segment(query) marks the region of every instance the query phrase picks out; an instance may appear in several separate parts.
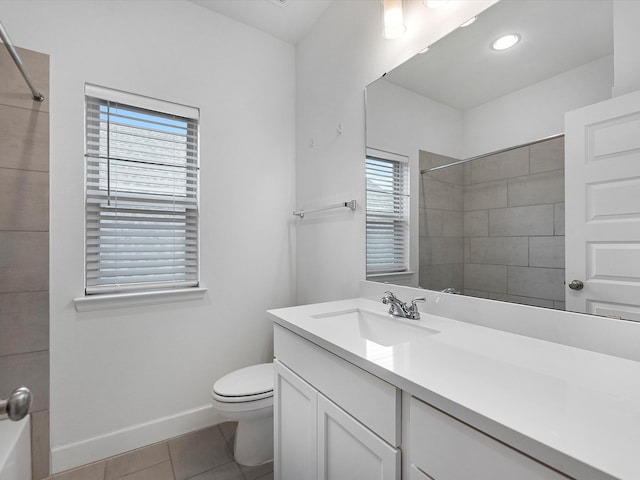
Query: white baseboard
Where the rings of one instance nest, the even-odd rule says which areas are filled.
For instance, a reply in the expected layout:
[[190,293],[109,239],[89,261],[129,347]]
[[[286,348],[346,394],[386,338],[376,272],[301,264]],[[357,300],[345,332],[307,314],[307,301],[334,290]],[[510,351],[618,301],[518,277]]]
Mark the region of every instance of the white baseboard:
[[200,429],[223,422],[225,420],[216,413],[211,405],[205,405],[197,408],[122,429],[78,442],[52,447],[51,454],[51,461],[52,473],[57,473],[123,453]]

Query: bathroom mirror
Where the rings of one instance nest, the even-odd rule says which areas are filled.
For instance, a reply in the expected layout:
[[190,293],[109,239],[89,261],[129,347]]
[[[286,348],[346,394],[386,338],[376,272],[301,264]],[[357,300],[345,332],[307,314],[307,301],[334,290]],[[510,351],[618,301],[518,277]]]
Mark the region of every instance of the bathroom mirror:
[[[564,240],[564,112],[611,98],[613,85],[613,4],[607,0],[588,2],[569,0],[502,0],[481,13],[472,24],[461,27],[366,87],[366,139],[368,159],[405,159],[409,172],[409,256],[403,272],[374,272],[368,267],[367,279],[464,294],[555,309],[565,309]],[[514,47],[498,52],[491,43],[504,34],[516,34],[519,41]],[[367,248],[368,265],[373,257]]]

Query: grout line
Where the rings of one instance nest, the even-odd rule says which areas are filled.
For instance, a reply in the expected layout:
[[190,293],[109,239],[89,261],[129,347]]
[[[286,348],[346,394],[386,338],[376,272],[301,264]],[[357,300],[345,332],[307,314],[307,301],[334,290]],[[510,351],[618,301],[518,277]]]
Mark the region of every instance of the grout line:
[[171,466],[172,471],[173,479],[176,480],[176,476],[173,458],[172,455],[171,450],[168,439],[167,441],[164,442],[166,443],[169,456],[169,459]]

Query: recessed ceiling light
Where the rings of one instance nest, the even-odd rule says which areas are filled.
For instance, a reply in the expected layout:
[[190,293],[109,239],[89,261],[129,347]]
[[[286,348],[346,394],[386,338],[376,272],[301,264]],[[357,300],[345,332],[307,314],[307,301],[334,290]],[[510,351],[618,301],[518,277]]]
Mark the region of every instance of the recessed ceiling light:
[[418,54],[422,54],[425,53],[429,50],[429,46],[428,46],[424,48],[418,52]]
[[472,24],[476,21],[478,17],[476,15],[460,25],[460,27],[466,27]]
[[512,47],[518,43],[521,38],[519,34],[513,33],[514,34],[509,34],[501,36],[492,43],[491,47],[493,50],[500,51],[508,49]]

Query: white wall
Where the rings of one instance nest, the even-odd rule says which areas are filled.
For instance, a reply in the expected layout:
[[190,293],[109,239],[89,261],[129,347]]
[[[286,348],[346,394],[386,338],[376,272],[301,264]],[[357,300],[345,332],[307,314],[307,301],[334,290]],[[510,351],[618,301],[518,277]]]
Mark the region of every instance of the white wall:
[[615,71],[615,81],[614,96],[622,95],[640,89],[640,63],[638,60],[638,52],[637,48],[640,43],[640,30],[638,27],[638,19],[640,19],[640,2],[627,0],[615,0],[613,13],[614,27],[614,48],[616,52]]
[[[340,0],[332,3],[309,35],[299,43],[296,52],[296,170],[297,204],[301,209],[355,198],[360,206],[356,212],[338,211],[314,217],[310,216],[298,221],[296,258],[297,264],[297,302],[305,303],[358,296],[358,281],[365,277],[364,176],[365,126],[364,87],[496,1],[453,1],[447,8],[426,9],[422,1],[412,0],[405,2],[407,33],[398,40],[384,40],[381,35],[379,2],[368,0]],[[344,135],[337,135],[336,126],[341,121],[344,126]],[[314,138],[314,147],[308,144]]]
[[568,111],[611,98],[613,85],[613,56],[607,56],[537,83],[464,112],[464,147],[463,158],[469,158],[506,148],[535,141],[564,132],[564,114]]
[[[272,358],[272,327],[263,310],[293,304],[293,230],[295,54],[292,46],[185,1],[55,0],[0,0],[0,17],[15,44],[51,55],[51,158],[50,312],[51,324],[51,434],[55,472],[221,421],[210,409],[210,390],[215,379],[234,369]],[[84,151],[83,89],[87,82],[197,107],[201,110],[201,281],[208,290],[205,300],[77,314],[72,299],[83,295],[83,193]]]

